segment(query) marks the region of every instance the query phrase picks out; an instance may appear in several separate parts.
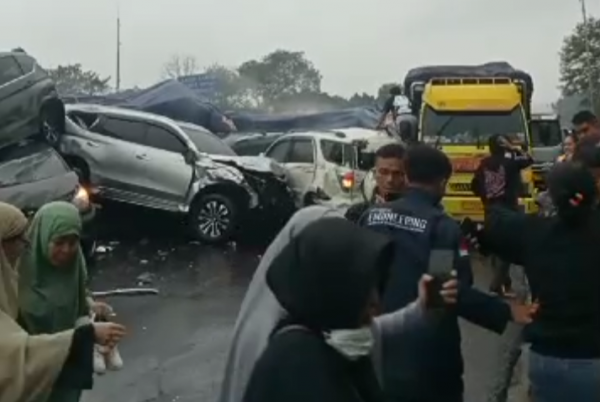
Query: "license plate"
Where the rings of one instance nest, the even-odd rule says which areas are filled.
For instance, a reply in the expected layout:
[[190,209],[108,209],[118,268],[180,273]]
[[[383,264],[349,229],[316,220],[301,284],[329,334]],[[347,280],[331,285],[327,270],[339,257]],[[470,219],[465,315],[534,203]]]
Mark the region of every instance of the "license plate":
[[482,207],[480,202],[476,201],[463,201],[461,204],[462,210],[472,212],[478,212],[482,211]]

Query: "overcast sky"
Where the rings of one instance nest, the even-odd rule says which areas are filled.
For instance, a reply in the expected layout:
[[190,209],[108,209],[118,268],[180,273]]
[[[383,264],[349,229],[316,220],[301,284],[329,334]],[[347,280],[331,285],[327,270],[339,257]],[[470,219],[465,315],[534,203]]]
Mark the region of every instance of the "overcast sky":
[[[214,63],[235,66],[246,60],[262,56],[278,48],[304,51],[324,75],[323,90],[346,96],[358,91],[374,93],[381,83],[402,80],[408,68],[425,64],[464,64],[504,60],[531,73],[536,83],[536,102],[553,102],[558,94],[558,52],[563,38],[581,18],[580,0],[251,0],[120,0],[122,27],[122,87],[149,85],[159,80],[163,63],[173,54],[191,54],[204,66]],[[0,26],[0,50],[20,46],[37,57],[41,64],[48,67],[77,62],[104,75],[115,75],[115,59],[117,0],[0,0],[0,8],[4,17]],[[587,0],[590,15],[600,15],[600,1]]]

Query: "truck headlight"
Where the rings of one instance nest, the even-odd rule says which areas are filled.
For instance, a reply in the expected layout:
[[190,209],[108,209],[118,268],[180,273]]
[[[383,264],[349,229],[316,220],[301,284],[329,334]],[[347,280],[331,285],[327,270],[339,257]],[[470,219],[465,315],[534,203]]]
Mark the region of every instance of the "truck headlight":
[[71,201],[79,210],[81,212],[85,212],[89,210],[91,205],[88,191],[82,186],[79,186],[76,192]]

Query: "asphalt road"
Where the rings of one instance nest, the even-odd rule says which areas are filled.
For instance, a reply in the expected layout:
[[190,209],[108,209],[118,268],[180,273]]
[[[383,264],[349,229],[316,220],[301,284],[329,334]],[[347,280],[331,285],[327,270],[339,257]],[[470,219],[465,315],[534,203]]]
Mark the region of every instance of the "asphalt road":
[[[144,285],[158,288],[161,295],[130,298],[115,298],[108,301],[116,308],[118,320],[128,325],[129,335],[119,347],[126,366],[121,371],[109,373],[97,379],[94,390],[85,395],[83,402],[214,402],[218,391],[230,333],[247,285],[258,262],[262,248],[260,244],[233,243],[223,247],[204,246],[185,238],[182,234],[181,225],[166,215],[112,206],[103,210],[98,217],[102,221],[101,242],[107,250],[99,255],[101,259],[94,270],[92,288],[97,290]],[[463,327],[463,348],[466,364],[466,402],[485,402],[488,388],[503,347],[501,337],[464,322]],[[489,280],[489,271],[478,261],[475,266],[477,283],[486,284]],[[522,382],[512,390],[511,402],[525,401]]]

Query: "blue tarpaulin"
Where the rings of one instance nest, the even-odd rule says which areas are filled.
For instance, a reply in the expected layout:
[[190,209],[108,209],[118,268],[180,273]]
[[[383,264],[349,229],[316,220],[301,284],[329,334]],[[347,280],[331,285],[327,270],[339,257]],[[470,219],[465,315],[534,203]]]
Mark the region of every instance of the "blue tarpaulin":
[[229,133],[230,129],[224,122],[224,116],[217,107],[201,99],[192,91],[184,85],[174,80],[168,80],[143,90],[126,92],[104,96],[80,97],[71,99],[79,103],[94,103],[136,109],[165,116],[173,119],[192,123],[203,127],[215,133]]
[[231,114],[229,116],[234,122],[238,130],[242,132],[282,132],[294,130],[320,130],[337,129],[355,127],[374,129],[377,125],[381,113],[372,107],[359,107],[311,114],[295,115],[288,114],[284,115],[253,114],[249,113]]

